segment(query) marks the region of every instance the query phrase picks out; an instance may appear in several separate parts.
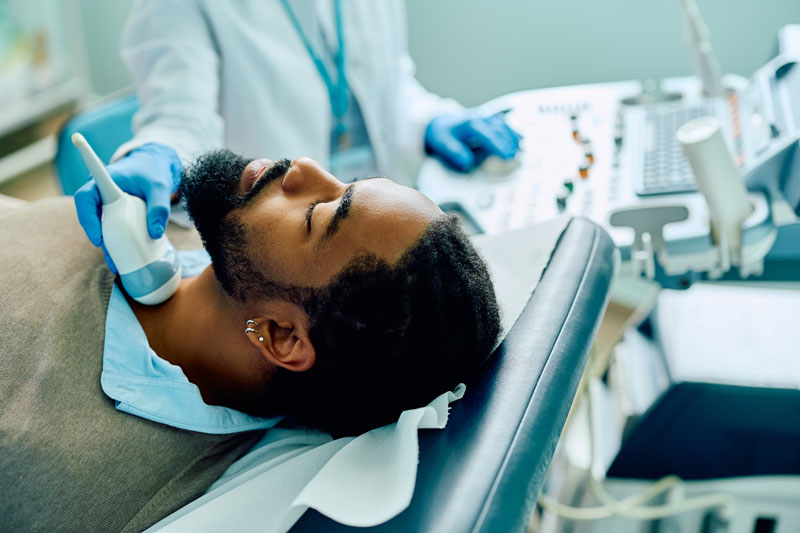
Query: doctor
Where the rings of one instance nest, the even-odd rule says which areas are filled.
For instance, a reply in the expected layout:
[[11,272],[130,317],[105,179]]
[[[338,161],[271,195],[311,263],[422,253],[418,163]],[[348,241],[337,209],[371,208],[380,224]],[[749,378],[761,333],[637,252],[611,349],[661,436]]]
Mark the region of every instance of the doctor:
[[[134,138],[119,148],[108,171],[122,188],[147,200],[149,232],[155,239],[163,233],[169,215],[170,195],[177,189],[184,164],[203,152],[223,147],[239,153],[305,155],[321,161],[335,174],[347,179],[385,173],[411,185],[426,152],[456,171],[470,172],[489,155],[512,159],[519,148],[519,136],[506,125],[502,115],[482,115],[426,91],[414,77],[414,66],[407,52],[404,3],[396,0],[243,0],[235,2],[204,0],[141,0],[134,5],[122,39],[122,55],[139,86],[140,108],[133,121]],[[100,196],[92,180],[74,195],[79,219],[91,242],[100,247]]]

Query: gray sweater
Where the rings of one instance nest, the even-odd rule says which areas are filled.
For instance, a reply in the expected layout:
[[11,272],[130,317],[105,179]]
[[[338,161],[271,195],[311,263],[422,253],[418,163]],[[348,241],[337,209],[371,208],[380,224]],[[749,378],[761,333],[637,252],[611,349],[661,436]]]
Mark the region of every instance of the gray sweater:
[[88,242],[78,224],[71,198],[60,198],[0,212],[0,531],[140,531],[202,494],[229,465],[245,453],[262,433],[258,432],[229,435],[208,435],[177,429],[117,411],[112,400],[101,391],[100,380],[106,312],[114,277],[104,264],[102,254]]

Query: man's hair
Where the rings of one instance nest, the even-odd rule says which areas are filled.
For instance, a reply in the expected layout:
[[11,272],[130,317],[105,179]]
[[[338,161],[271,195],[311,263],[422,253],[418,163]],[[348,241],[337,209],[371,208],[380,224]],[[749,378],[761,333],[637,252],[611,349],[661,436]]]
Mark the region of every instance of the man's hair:
[[[286,414],[301,424],[322,429],[338,436],[357,434],[396,421],[402,411],[424,406],[437,396],[468,380],[491,353],[500,331],[499,313],[493,286],[486,265],[458,225],[456,217],[443,216],[429,224],[421,238],[393,265],[373,255],[362,255],[353,261],[323,288],[282,287],[264,278],[249,258],[244,242],[226,241],[225,274],[220,281],[229,293],[241,300],[256,298],[283,298],[302,305],[310,320],[309,335],[317,355],[315,364],[307,371],[295,373],[278,367],[265,387],[261,405],[248,410],[257,414]],[[243,227],[228,234],[235,241],[246,238]]]

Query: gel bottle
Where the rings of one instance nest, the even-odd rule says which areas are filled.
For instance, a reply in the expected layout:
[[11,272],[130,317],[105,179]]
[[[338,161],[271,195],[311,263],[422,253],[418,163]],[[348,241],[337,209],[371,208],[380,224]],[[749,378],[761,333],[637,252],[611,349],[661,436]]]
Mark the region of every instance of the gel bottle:
[[101,225],[104,244],[120,275],[122,284],[129,296],[144,305],[157,305],[171,297],[178,288],[181,278],[181,269],[175,249],[165,235],[157,239],[152,239],[147,231],[146,218],[146,204],[142,199],[124,192],[112,180],[105,167],[84,137],[79,132],[72,135],[72,141],[78,150],[98,187],[102,202],[102,216]]

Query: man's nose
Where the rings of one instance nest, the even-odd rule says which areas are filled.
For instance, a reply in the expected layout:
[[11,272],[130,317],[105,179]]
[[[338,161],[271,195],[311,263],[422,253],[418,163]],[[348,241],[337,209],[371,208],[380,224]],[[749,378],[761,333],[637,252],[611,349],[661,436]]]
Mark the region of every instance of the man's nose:
[[325,170],[317,161],[307,157],[300,157],[292,161],[290,168],[283,180],[282,187],[285,194],[323,193],[329,190],[335,189],[340,182],[332,175]]

